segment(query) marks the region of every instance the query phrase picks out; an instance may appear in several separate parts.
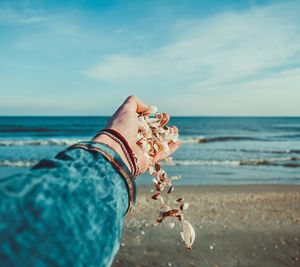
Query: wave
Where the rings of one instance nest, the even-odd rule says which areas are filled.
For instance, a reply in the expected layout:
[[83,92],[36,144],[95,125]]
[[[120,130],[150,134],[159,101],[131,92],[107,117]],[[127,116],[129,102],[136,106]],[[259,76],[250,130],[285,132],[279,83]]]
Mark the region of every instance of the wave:
[[80,141],[83,141],[79,139],[45,139],[43,140],[0,140],[0,146],[40,146],[67,145],[71,145]]
[[204,143],[221,142],[240,141],[268,141],[268,139],[258,138],[243,136],[229,136],[209,137],[200,136],[198,137],[190,137],[182,136],[181,138],[183,143]]
[[[11,146],[56,146],[54,145],[61,146],[68,146],[78,142],[83,141],[82,139],[41,139],[39,140],[0,140],[0,147]],[[229,141],[256,140],[260,139],[249,139],[251,138],[246,139],[240,138],[228,138],[224,137],[216,138],[192,137],[181,137],[181,142],[186,144],[191,143],[198,143],[221,142]],[[261,153],[284,154],[300,154],[300,150],[295,149],[279,150],[262,150],[240,149],[224,149],[224,151],[242,152]]]
[[218,150],[225,151],[239,152],[252,153],[262,153],[279,154],[300,154],[300,150],[294,149],[279,150],[265,149],[260,150],[256,149],[220,149]]
[[[23,139],[25,140],[20,139],[16,140],[17,139],[6,139],[0,140],[0,146],[43,146],[52,145],[50,146],[57,145],[71,145],[80,141],[82,141],[82,139],[73,139],[69,138],[63,139],[57,138],[59,139]],[[247,137],[242,137],[232,136],[208,138],[201,136],[200,137],[182,136],[181,139],[182,143],[199,143],[220,142],[232,141],[253,140],[262,140],[260,139],[253,138]]]
[[93,132],[94,129],[75,128],[50,128],[34,127],[30,128],[20,127],[4,128],[5,127],[1,128],[1,132],[10,133],[58,133],[56,132],[62,133],[60,132],[67,133],[88,133]]
[[[242,166],[253,166],[266,165],[264,166],[270,165],[274,166],[295,167],[300,167],[300,157],[284,157],[280,158],[257,159],[237,160],[173,160],[174,165],[179,166],[237,166],[235,167]],[[30,167],[36,164],[40,160],[0,160],[0,167]]]
[[262,165],[266,166],[270,165],[274,166],[295,167],[300,167],[300,161],[299,164],[300,158],[300,157],[281,157],[283,158],[279,158],[257,159],[235,160],[174,160],[174,165],[179,166],[237,166],[235,167],[242,166],[258,166]]
[[289,135],[286,135],[276,136],[277,138],[282,139],[296,139],[300,138],[300,134],[293,134]]

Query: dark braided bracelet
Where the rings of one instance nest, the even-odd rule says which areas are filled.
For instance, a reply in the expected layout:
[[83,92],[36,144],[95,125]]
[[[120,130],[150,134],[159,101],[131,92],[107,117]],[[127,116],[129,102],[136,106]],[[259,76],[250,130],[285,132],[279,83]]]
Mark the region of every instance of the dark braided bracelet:
[[135,154],[132,150],[125,138],[119,133],[116,131],[112,129],[103,129],[96,135],[104,134],[111,138],[112,139],[119,144],[130,166],[133,177],[135,178],[138,176],[140,169],[140,165],[138,160]]

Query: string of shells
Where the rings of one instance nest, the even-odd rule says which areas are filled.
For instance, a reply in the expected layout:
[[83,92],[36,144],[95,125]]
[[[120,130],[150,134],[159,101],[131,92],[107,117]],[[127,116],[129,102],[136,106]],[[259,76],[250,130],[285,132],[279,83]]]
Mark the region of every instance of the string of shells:
[[[153,181],[154,193],[151,197],[152,200],[159,201],[160,209],[159,215],[155,222],[160,224],[167,218],[175,219],[181,223],[182,223],[182,231],[180,234],[185,244],[187,249],[192,249],[192,245],[195,239],[195,232],[193,226],[184,217],[184,211],[189,207],[188,203],[184,201],[184,198],[178,198],[176,201],[176,207],[172,207],[167,203],[165,203],[163,196],[165,194],[170,194],[175,190],[172,184],[172,180],[176,180],[182,177],[179,175],[169,177],[159,162],[155,159],[158,153],[164,153],[169,155],[169,142],[178,142],[179,136],[177,131],[175,131],[173,127],[168,127],[166,124],[168,120],[167,114],[163,113],[158,113],[156,107],[151,106],[148,114],[138,114],[138,130],[137,143],[142,150],[145,156],[149,161],[149,174],[153,177]],[[166,164],[172,165],[172,157],[170,156],[164,160]],[[174,228],[174,220],[168,223],[170,228]]]

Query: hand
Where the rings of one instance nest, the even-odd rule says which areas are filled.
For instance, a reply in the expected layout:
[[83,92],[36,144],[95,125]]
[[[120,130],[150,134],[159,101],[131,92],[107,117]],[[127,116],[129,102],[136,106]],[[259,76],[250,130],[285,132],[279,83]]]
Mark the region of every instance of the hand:
[[[149,113],[149,106],[141,101],[135,96],[129,96],[125,101],[118,109],[111,118],[108,123],[106,128],[110,128],[115,130],[119,132],[126,140],[137,157],[140,162],[140,173],[144,173],[148,169],[149,165],[149,161],[144,155],[140,147],[136,144],[137,142],[138,124],[137,113]],[[129,165],[125,156],[118,143],[114,141],[107,136],[102,134],[94,138],[92,141],[103,143],[108,145],[114,148],[120,155],[128,167]],[[157,161],[164,159],[177,150],[180,145],[179,142],[169,142],[170,154],[161,153],[156,156],[154,160]],[[164,120],[165,124],[169,121],[170,118],[167,114]],[[178,132],[177,127],[173,126],[173,131]]]

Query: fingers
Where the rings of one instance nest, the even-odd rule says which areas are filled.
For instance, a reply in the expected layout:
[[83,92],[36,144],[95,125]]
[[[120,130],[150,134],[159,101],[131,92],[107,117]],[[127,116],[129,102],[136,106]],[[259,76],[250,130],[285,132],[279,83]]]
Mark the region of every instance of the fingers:
[[177,134],[178,132],[178,128],[175,126],[171,126],[170,129],[173,134]]
[[134,96],[129,96],[124,102],[122,106],[120,106],[124,108],[125,109],[129,109],[138,113],[146,113],[148,111],[149,107],[149,106],[142,102],[138,97]]

